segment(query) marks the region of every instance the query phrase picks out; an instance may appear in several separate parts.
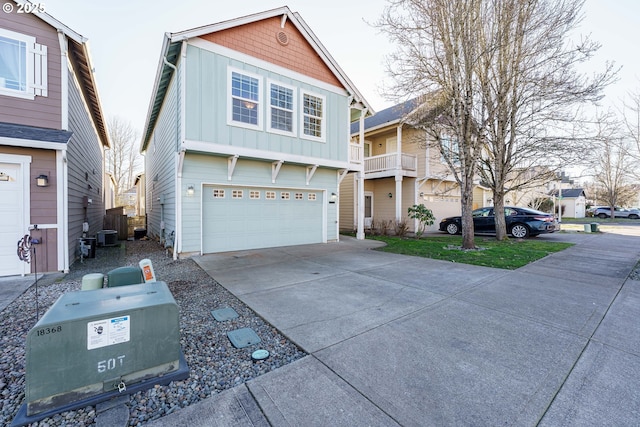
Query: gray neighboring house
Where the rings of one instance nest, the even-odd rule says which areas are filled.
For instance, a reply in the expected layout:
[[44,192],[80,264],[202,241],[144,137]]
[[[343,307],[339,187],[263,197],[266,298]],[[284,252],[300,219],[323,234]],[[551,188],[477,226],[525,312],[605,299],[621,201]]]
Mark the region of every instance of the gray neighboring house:
[[[0,201],[0,263],[0,276],[23,275],[36,272],[67,271],[77,255],[78,241],[84,233],[90,237],[102,228],[104,213],[104,150],[110,147],[86,39],[46,13],[2,13],[0,21]],[[22,262],[17,255],[17,242],[26,234],[40,241],[36,251],[36,264]]]

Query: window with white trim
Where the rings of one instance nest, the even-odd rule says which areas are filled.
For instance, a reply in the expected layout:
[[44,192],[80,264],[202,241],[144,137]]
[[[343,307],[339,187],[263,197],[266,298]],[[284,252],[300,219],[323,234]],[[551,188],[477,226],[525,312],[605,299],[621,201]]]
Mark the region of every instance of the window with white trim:
[[313,201],[317,200],[317,198],[316,193],[308,193],[308,199],[309,201]]
[[302,106],[301,111],[302,133],[301,137],[321,141],[325,141],[325,114],[324,110],[325,102],[325,97],[320,95],[316,95],[308,93],[302,93],[301,98],[301,102]]
[[281,84],[282,83],[269,82],[269,98],[270,102],[269,111],[269,131],[286,135],[294,136],[296,131],[295,120],[295,89],[292,87]]
[[213,192],[213,197],[216,198],[224,198],[225,196],[225,190],[223,189],[214,189]]
[[260,191],[255,190],[251,190],[250,193],[250,199],[260,199]]
[[0,28],[0,94],[10,96],[32,99],[36,96],[47,96],[47,46],[36,43],[35,37],[29,36]]
[[290,193],[288,192],[281,192],[281,199],[284,200],[290,200]]
[[229,101],[228,110],[229,114],[228,119],[228,124],[256,129],[262,129],[262,105],[261,101],[262,85],[262,78],[258,76],[244,71],[236,70],[230,68],[228,72],[229,80]]
[[235,199],[242,199],[243,197],[243,190],[232,190],[232,198]]
[[303,193],[295,193],[295,200],[303,200],[304,196],[303,198]]
[[440,135],[441,162],[446,163],[447,158],[454,165],[460,165],[458,138],[447,135]]
[[276,198],[276,192],[274,191],[266,191],[265,194],[265,198],[268,200],[275,200]]

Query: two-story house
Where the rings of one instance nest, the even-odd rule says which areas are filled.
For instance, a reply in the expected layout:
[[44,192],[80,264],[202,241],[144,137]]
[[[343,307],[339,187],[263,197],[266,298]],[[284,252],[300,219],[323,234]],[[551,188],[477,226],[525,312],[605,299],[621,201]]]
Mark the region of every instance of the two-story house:
[[[21,275],[34,272],[66,271],[75,258],[80,236],[93,234],[102,228],[104,179],[103,174],[103,152],[109,145],[86,39],[43,11],[18,14],[19,4],[8,0],[12,8],[5,8],[0,20],[0,201],[0,276]],[[39,242],[30,263],[22,262],[17,255],[17,244],[26,234]]]
[[[342,180],[340,187],[340,231],[351,232],[358,229],[358,216],[364,215],[365,228],[379,228],[382,222],[391,223],[401,221],[406,221],[410,231],[415,231],[417,222],[408,218],[408,208],[416,204],[423,204],[433,212],[436,221],[428,230],[437,230],[440,219],[450,216],[460,215],[461,209],[460,188],[442,156],[441,151],[435,146],[424,130],[417,129],[407,124],[405,119],[421,106],[421,98],[416,98],[383,110],[370,117],[364,118],[364,129],[360,131],[362,125],[358,122],[352,123],[351,132],[354,140],[360,141],[360,134],[364,133],[364,164],[363,168],[364,186],[364,199],[359,204],[358,193],[360,187],[358,173],[351,173]],[[489,206],[491,195],[490,190],[477,183],[474,188],[474,208]],[[448,144],[455,144],[452,138]],[[393,225],[389,229],[393,233]]]
[[360,170],[362,146],[350,143],[350,123],[371,111],[365,100],[301,17],[287,6],[215,24],[165,35],[141,145],[145,160],[145,193],[148,235],[159,239],[174,250],[174,256],[335,241],[339,238],[338,207],[338,182],[351,170]]

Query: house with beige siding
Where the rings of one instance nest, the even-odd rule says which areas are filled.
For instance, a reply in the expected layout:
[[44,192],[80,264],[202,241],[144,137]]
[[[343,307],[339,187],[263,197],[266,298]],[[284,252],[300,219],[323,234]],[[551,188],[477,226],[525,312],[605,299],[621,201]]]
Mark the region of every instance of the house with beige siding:
[[[15,6],[12,13],[2,13],[0,21],[0,201],[0,276],[21,275],[37,272],[67,271],[77,255],[78,241],[83,235],[92,235],[102,228],[104,209],[103,191],[105,184],[103,173],[103,152],[109,145],[86,39],[45,12],[18,14]],[[17,257],[17,244],[26,235],[38,241],[35,257],[27,264]]]
[[[357,172],[348,174],[342,181],[340,187],[340,231],[351,232],[358,229],[358,218],[363,215],[366,229],[380,227],[382,223],[406,221],[410,231],[415,231],[417,223],[408,217],[408,208],[416,204],[423,204],[432,211],[436,219],[435,223],[426,230],[437,230],[440,219],[461,214],[461,195],[459,186],[447,166],[440,152],[434,145],[425,132],[406,124],[404,119],[421,105],[417,98],[383,110],[370,117],[365,118],[363,127],[359,122],[352,123],[351,132],[354,141],[364,140],[363,145],[364,158],[362,175],[364,183],[364,200],[358,201],[359,176]],[[474,188],[473,199],[473,209],[490,205],[490,190],[477,183]]]
[[171,247],[175,256],[337,241],[339,237],[338,208],[339,182],[351,171],[362,171],[363,144],[350,143],[350,122],[364,118],[371,110],[365,100],[298,13],[283,7],[189,30],[165,34],[141,144],[145,160],[144,193],[148,235]]

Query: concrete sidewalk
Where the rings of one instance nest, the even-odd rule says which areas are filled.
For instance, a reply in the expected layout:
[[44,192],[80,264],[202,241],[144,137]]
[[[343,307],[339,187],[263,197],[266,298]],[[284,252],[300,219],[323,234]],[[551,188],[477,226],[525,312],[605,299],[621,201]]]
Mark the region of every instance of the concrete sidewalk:
[[553,240],[571,239],[578,245],[514,271],[508,271],[391,254],[369,250],[379,243],[345,238],[339,243],[200,256],[196,261],[214,278],[311,355],[150,424],[154,426],[223,426],[288,425],[297,426],[552,425],[637,425],[640,408],[640,303],[640,283],[626,278],[640,257],[638,237],[610,234],[559,234],[538,237]]

